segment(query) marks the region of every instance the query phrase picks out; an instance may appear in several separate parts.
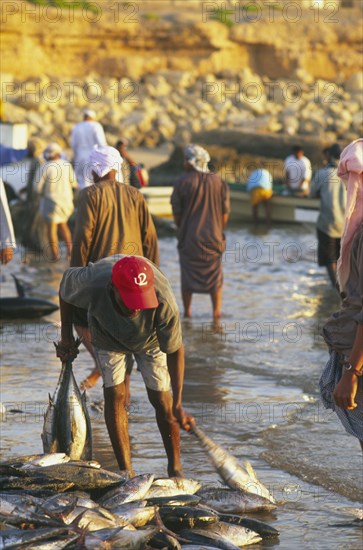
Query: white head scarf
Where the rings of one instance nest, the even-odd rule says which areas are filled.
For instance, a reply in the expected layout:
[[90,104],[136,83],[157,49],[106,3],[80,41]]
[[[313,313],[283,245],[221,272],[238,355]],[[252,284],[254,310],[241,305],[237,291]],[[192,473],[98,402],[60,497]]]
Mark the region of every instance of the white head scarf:
[[87,116],[93,119],[97,118],[96,117],[96,112],[94,110],[90,109],[85,109],[83,112],[84,116]]
[[337,276],[340,290],[342,290],[347,282],[350,270],[350,252],[352,243],[357,230],[363,222],[363,138],[360,138],[349,145],[343,150],[338,167],[337,175],[343,180],[347,188],[347,200],[345,216],[345,222],[341,244],[340,255],[337,266]]
[[100,147],[96,145],[93,150],[90,156],[89,163],[89,172],[93,171],[101,178],[108,174],[112,170],[116,170],[118,175],[117,180],[123,182],[121,175],[121,167],[123,160],[119,152],[115,148],[110,146]]
[[184,149],[184,156],[187,161],[191,164],[196,171],[200,172],[209,173],[208,163],[210,160],[210,156],[208,152],[202,147],[195,144],[188,144]]
[[54,158],[62,153],[62,149],[58,143],[54,142],[50,143],[49,143],[45,150],[44,149],[43,155],[46,161],[49,161],[54,159]]

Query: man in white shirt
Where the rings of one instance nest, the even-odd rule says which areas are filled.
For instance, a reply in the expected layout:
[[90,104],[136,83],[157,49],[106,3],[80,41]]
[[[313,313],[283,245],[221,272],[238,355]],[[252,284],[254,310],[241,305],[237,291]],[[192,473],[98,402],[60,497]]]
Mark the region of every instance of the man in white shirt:
[[292,150],[292,154],[285,159],[284,167],[285,183],[288,193],[298,193],[304,196],[308,196],[309,192],[310,183],[312,176],[312,170],[310,160],[304,156],[304,152],[301,146],[295,145]]
[[81,189],[94,184],[90,170],[87,170],[90,155],[95,145],[102,147],[106,146],[107,144],[103,128],[100,123],[95,121],[96,113],[89,109],[84,110],[84,119],[73,128],[71,136],[71,144],[74,154],[74,164],[77,181]]

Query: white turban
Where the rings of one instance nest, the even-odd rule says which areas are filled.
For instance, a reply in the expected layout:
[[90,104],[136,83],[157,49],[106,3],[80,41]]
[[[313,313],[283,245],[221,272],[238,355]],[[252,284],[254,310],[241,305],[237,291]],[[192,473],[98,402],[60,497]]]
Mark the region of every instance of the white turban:
[[53,143],[49,143],[43,153],[44,157],[47,161],[52,160],[57,156],[61,154],[62,153],[62,149],[60,145],[55,142],[51,142]]
[[94,110],[90,109],[85,109],[83,112],[84,116],[87,116],[93,119],[97,118],[96,117],[96,112]]
[[121,172],[121,167],[123,160],[119,152],[115,148],[110,146],[100,147],[96,145],[93,150],[90,156],[89,163],[89,167],[90,171],[94,171],[101,179],[103,177],[111,171],[116,170],[118,175],[117,179],[122,183]]
[[194,144],[188,144],[184,149],[184,154],[185,158],[193,167],[193,168],[199,172],[203,172],[208,173],[209,171],[208,167],[208,163],[210,160],[210,156],[208,152],[202,147]]

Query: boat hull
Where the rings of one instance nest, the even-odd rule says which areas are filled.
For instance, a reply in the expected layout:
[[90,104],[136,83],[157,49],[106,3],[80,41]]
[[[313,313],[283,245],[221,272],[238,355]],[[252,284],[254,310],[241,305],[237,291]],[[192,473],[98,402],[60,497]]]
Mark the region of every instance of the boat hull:
[[[319,199],[274,195],[271,200],[271,216],[273,222],[284,223],[310,223],[315,224],[318,216],[320,203]],[[156,186],[154,187],[146,187],[141,190],[147,202],[152,215],[159,217],[172,218],[172,211],[170,203],[170,199],[173,188],[170,186],[160,187]],[[247,222],[252,221],[252,209],[249,195],[242,187],[237,184],[230,185],[231,195],[231,207],[230,222]],[[263,215],[263,206],[261,206],[261,218]]]

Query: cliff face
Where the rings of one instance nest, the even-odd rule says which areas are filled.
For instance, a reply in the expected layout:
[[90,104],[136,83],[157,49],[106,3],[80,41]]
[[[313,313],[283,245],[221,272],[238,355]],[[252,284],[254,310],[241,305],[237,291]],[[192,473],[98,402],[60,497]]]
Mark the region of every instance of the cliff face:
[[[235,72],[248,67],[256,74],[276,79],[294,76],[297,70],[305,70],[315,78],[343,80],[361,69],[362,44],[361,9],[320,10],[318,14],[309,9],[300,12],[282,11],[283,0],[279,10],[269,12],[260,1],[261,10],[250,14],[246,11],[230,12],[228,24],[213,21],[211,12],[206,12],[205,2],[133,2],[126,4],[105,0],[94,4],[100,11],[79,10],[34,6],[23,0],[12,0],[12,2],[2,2],[2,56],[1,71],[23,80],[43,74],[84,78],[90,74],[118,78],[125,76],[136,80],[147,74],[166,69],[195,71],[199,74],[215,73],[226,69]],[[209,4],[218,6],[224,3],[212,2]]]
[[[71,128],[81,117],[83,108],[92,106],[105,129],[108,143],[115,143],[121,134],[134,144],[152,147],[166,141],[181,143],[195,139],[208,143],[212,136],[216,144],[221,138],[221,128],[238,144],[241,131],[252,135],[269,134],[293,136],[311,136],[326,144],[339,140],[344,143],[362,135],[363,111],[362,34],[361,9],[345,9],[337,12],[304,10],[299,12],[262,10],[249,13],[221,12],[226,22],[217,22],[204,12],[206,6],[245,6],[247,1],[203,2],[199,0],[172,0],[121,3],[107,0],[89,3],[102,11],[69,10],[31,5],[23,0],[3,0],[0,5],[2,11],[1,64],[4,120],[8,122],[27,122],[29,134],[68,147]],[[300,7],[296,1],[275,0],[275,5]],[[269,0],[253,0],[255,5],[261,6]]]

